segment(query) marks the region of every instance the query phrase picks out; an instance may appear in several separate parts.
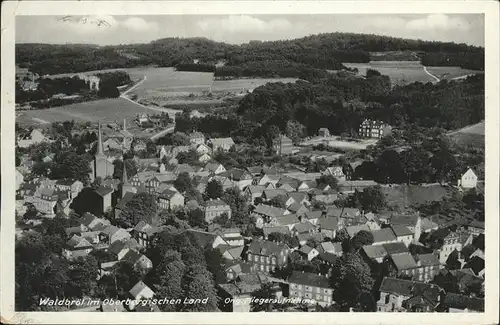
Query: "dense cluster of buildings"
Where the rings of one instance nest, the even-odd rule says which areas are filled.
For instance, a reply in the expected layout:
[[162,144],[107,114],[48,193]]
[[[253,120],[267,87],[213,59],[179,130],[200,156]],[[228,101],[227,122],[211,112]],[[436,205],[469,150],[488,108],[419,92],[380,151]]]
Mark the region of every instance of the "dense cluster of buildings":
[[[152,194],[160,210],[201,209],[208,225],[207,229],[188,229],[204,246],[208,245],[220,251],[225,263],[226,283],[218,284],[218,296],[236,299],[248,297],[265,283],[274,284],[275,295],[295,298],[314,299],[319,305],[328,306],[335,303],[328,272],[318,274],[294,270],[285,280],[273,277],[273,271],[288,264],[291,254],[295,254],[305,261],[315,262],[328,271],[343,254],[343,248],[338,238],[352,238],[362,231],[372,234],[373,243],[360,248],[360,254],[373,269],[383,264],[388,266],[389,274],[380,285],[377,311],[484,311],[484,302],[481,296],[484,284],[484,223],[473,220],[458,221],[444,225],[436,223],[415,213],[378,213],[333,205],[339,195],[373,186],[376,182],[347,180],[345,167],[331,166],[317,174],[262,166],[247,166],[243,168],[228,168],[210,158],[214,150],[230,150],[235,144],[231,138],[207,139],[198,131],[189,135],[191,144],[187,146],[157,146],[157,157],[144,159],[135,158],[138,168],[137,174],[129,175],[124,167],[121,179],[112,179],[114,172],[113,159],[98,128],[97,152],[91,164],[91,180],[101,179],[100,185],[91,189],[88,203],[97,206],[93,213],[84,213],[78,220],[78,225],[66,229],[67,241],[62,254],[69,259],[86,255],[95,250],[105,250],[111,254],[112,260],[100,264],[99,275],[104,276],[118,261],[128,261],[138,270],[147,271],[153,267],[151,259],[143,253],[155,234],[165,229],[158,219],[142,220],[139,215],[132,228],[124,229],[111,224],[104,216],[108,211],[117,217],[127,208],[127,204],[139,193]],[[51,180],[43,177],[24,182],[23,176],[30,171],[28,163],[16,172],[18,213],[25,213],[27,203],[31,203],[43,217],[53,217],[58,211],[69,215],[71,202],[84,190],[84,184],[77,180]],[[203,192],[210,181],[217,180],[224,189],[237,188],[241,190],[251,207],[250,215],[263,235],[255,238],[244,237],[239,228],[224,228],[212,222],[221,215],[232,216],[231,206],[220,198],[203,202],[188,200],[174,185],[174,181],[185,171],[196,181],[198,191]],[[180,153],[195,149],[202,167],[178,163],[176,157]],[[457,291],[449,292],[431,282],[438,276],[455,278],[459,284]],[[131,290],[130,296],[148,298],[154,297],[154,292],[140,281]],[[465,189],[476,187],[477,177],[472,170],[467,170],[458,183]],[[333,176],[339,181],[339,190],[317,182],[321,175]],[[283,153],[293,147],[286,137],[281,138],[275,149]],[[223,307],[228,311],[248,311],[251,306],[227,304]],[[17,230],[17,236],[23,236],[37,220],[33,220]],[[31,134],[33,145],[45,140],[43,134]],[[297,241],[272,241],[277,233]],[[278,196],[283,200],[282,208],[269,203]],[[366,136],[381,137],[381,132],[363,131]],[[383,126],[368,121],[365,127],[379,129]],[[314,208],[316,202],[322,202],[326,208]],[[124,132],[122,141],[130,137]],[[282,291],[284,284],[289,290]]]

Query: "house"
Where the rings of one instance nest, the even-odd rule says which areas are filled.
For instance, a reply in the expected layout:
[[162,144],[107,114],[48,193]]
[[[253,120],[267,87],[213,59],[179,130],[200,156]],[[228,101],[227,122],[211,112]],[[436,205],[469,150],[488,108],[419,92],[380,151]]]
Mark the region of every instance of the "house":
[[216,233],[203,231],[194,229],[188,229],[184,231],[194,238],[195,238],[196,242],[200,245],[200,247],[204,248],[208,245],[215,249],[219,247],[219,246],[228,245],[228,244],[220,235]]
[[328,128],[320,128],[318,131],[318,135],[321,137],[330,137],[330,132]]
[[135,304],[136,301],[145,300],[149,300],[153,298],[155,294],[144,282],[140,281],[139,280],[129,291],[129,295],[131,296],[132,300],[131,304],[129,306],[130,309],[134,309],[136,305]]
[[144,221],[139,221],[132,231],[133,236],[142,247],[148,247],[150,244],[153,236],[157,233],[162,231],[164,229],[161,227],[152,226]]
[[480,313],[484,312],[484,307],[485,303],[483,298],[480,298],[449,292],[444,296],[443,307],[445,312],[461,312],[470,313],[468,312],[476,313]]
[[332,176],[341,181],[345,181],[346,179],[345,175],[341,166],[331,166],[333,167],[328,167],[324,170],[321,172],[322,176]]
[[370,232],[370,231],[367,225],[365,224],[361,225],[348,226],[345,229],[349,237],[350,238],[352,239],[357,233],[361,231]]
[[240,275],[236,280],[231,283],[219,284],[217,292],[218,296],[221,297],[221,305],[220,309],[225,312],[250,312],[250,302],[253,292],[261,288],[263,284],[268,283],[267,279],[259,274],[250,274],[246,276]]
[[35,129],[30,133],[29,138],[24,139],[20,139],[17,144],[18,144],[18,147],[22,148],[26,148],[31,146],[37,144],[48,141],[48,138],[44,136],[41,130]]
[[122,146],[116,140],[112,138],[108,138],[103,142],[103,146],[105,151],[114,150],[122,150]]
[[327,275],[320,275],[313,273],[293,271],[289,278],[287,280],[289,284],[289,298],[309,299],[313,299],[322,306],[332,304],[333,300],[332,294],[334,290],[330,287]]
[[269,221],[269,225],[274,226],[280,226],[287,227],[291,230],[297,225],[301,222],[296,214],[287,214],[285,215],[277,216],[270,219]]
[[415,256],[415,260],[416,260],[418,268],[418,275],[414,275],[414,279],[423,282],[427,282],[433,280],[435,275],[438,274],[441,268],[441,264],[437,256],[432,253],[427,254],[420,254]]
[[262,185],[268,187],[265,185],[272,184],[274,189],[276,186],[279,181],[280,181],[280,177],[276,175],[270,175],[264,174],[260,179],[258,178],[254,179],[253,183],[255,183],[252,185]]
[[268,205],[263,204],[259,204],[252,213],[252,215],[256,220],[256,227],[261,228],[266,224],[270,223],[271,220],[277,217],[286,215],[291,213],[288,210]]
[[108,241],[110,245],[116,241],[120,241],[129,239],[131,237],[130,233],[125,230],[126,229],[115,227],[117,226],[110,225],[100,231],[103,233],[108,236]]
[[130,238],[126,240],[121,240],[115,241],[111,244],[108,246],[107,251],[115,257],[118,261],[123,259],[123,257],[127,254],[129,250],[140,250],[141,248],[140,244],[134,239]]
[[[440,263],[445,264],[450,254],[454,251],[461,252],[462,248],[472,243],[472,235],[466,231],[463,230],[454,232],[447,229],[442,230],[448,233],[442,238],[443,244],[440,249],[438,249]],[[432,235],[438,232],[434,232],[431,236],[436,237]]]
[[54,209],[61,195],[66,195],[66,193],[60,192],[56,190],[48,188],[43,188],[36,191],[33,200],[33,205],[35,206],[36,210],[43,214],[47,214],[50,215],[54,214]]
[[265,189],[265,186],[259,185],[250,185],[245,188],[244,192],[252,204],[254,203],[256,198],[261,198]]
[[342,256],[343,252],[341,243],[337,242],[333,242],[327,241],[319,244],[316,248],[319,252],[320,253],[329,253],[338,256]]
[[408,247],[413,240],[413,231],[409,230],[406,226],[398,225],[391,225],[390,227],[394,233],[398,242],[403,242]]
[[286,155],[293,154],[295,150],[294,149],[293,142],[291,139],[284,135],[280,135],[275,139],[273,141],[273,147],[275,154],[280,155]]
[[381,121],[373,121],[369,119],[365,119],[362,123],[359,128],[359,132],[358,133],[360,137],[365,138],[382,138],[382,137],[390,134],[392,129],[391,126]]
[[405,254],[409,253],[408,247],[403,243],[401,242],[390,242],[392,243],[388,243],[382,244],[388,255]]
[[288,210],[292,213],[297,214],[295,215],[301,216],[310,211],[309,210],[309,209],[302,204],[296,202],[287,206],[287,210]]
[[190,134],[189,135],[189,139],[191,144],[196,145],[200,145],[205,143],[205,138],[202,132],[194,132]]
[[383,229],[372,231],[371,231],[374,241],[373,240],[373,245],[379,245],[396,242],[398,241],[396,236],[391,228],[381,228]]
[[196,151],[198,155],[202,155],[209,154],[211,153],[211,149],[206,145],[204,144],[200,144],[196,147]]
[[131,265],[137,270],[145,273],[150,270],[153,266],[152,262],[149,258],[133,249],[129,249],[125,255],[123,256],[122,261],[129,263]]
[[382,245],[364,245],[361,250],[362,256],[368,260],[366,261],[370,261],[374,260],[378,263],[382,263],[384,259],[388,254],[384,246]]
[[218,175],[224,173],[226,170],[223,165],[222,165],[218,163],[209,163],[207,164],[206,164],[203,170],[208,172],[213,175]]
[[343,193],[353,193],[357,190],[362,192],[365,188],[372,187],[378,185],[378,183],[374,181],[370,180],[339,180],[338,185],[339,191]]
[[380,298],[377,302],[377,311],[382,312],[402,312],[411,311],[432,312],[441,304],[442,289],[435,285],[414,281],[388,277],[384,277],[380,286]]
[[21,185],[24,181],[24,176],[16,167],[15,182],[15,189],[16,191],[20,189]]
[[262,198],[264,201],[268,201],[271,200],[276,197],[281,196],[285,196],[285,198],[287,193],[285,190],[281,189],[277,188],[279,189],[267,189],[263,191]]
[[319,251],[316,249],[307,245],[303,245],[298,251],[301,255],[305,257],[308,261],[310,261],[314,258],[319,255]]
[[199,156],[198,161],[201,163],[207,163],[212,160],[212,157],[208,154],[206,153]]
[[302,205],[309,206],[310,204],[309,199],[307,193],[301,192],[289,192],[285,195],[287,195],[288,199],[284,205],[289,206],[295,203]]
[[270,271],[274,271],[277,266],[281,266],[287,263],[288,256],[291,251],[288,245],[284,243],[276,243],[271,241],[254,239],[250,244],[247,251],[247,262],[251,263],[253,272],[260,271],[269,273]]
[[464,269],[469,268],[473,271],[475,275],[482,278],[484,277],[485,269],[485,259],[482,257],[478,256],[474,256],[468,260],[464,267],[463,266]]
[[466,189],[476,188],[478,180],[477,176],[471,168],[468,168],[466,172],[462,175],[458,181],[458,186],[463,188]]
[[319,228],[319,232],[323,234],[327,237],[333,239],[336,237],[337,231],[339,227],[339,219],[336,217],[322,217],[317,220],[317,225]]
[[315,210],[317,211],[309,211],[304,214],[306,215],[303,215],[301,220],[303,221],[306,220],[313,224],[313,225],[317,225],[319,218],[323,215],[323,211],[319,210]]
[[274,233],[280,233],[286,235],[291,235],[291,232],[289,227],[285,226],[264,226],[262,229],[264,234],[264,238],[267,239],[268,239],[269,234]]
[[206,202],[205,209],[205,218],[206,222],[212,222],[213,219],[225,213],[228,217],[230,220],[231,216],[231,209],[229,205],[223,201],[221,200],[210,200]]
[[185,199],[183,195],[176,191],[171,190],[167,189],[157,196],[157,199],[160,207],[164,209],[171,210],[172,210],[185,207],[184,206],[184,201]]
[[241,230],[238,228],[221,228],[214,231],[223,238],[229,246],[233,247],[234,246],[243,246],[244,244],[244,239],[241,234]]
[[239,261],[233,260],[226,260],[224,263],[224,270],[226,274],[226,277],[227,281],[231,281],[236,279],[242,274],[248,274],[250,273],[251,265],[248,263],[244,261],[238,260]]
[[230,138],[214,138],[209,140],[210,145],[211,143],[212,148],[212,152],[215,152],[219,150],[219,149],[223,151],[229,151],[230,148],[235,145],[233,139],[229,137]]
[[317,231],[317,229],[311,222],[307,221],[301,221],[300,223],[294,224],[294,225],[291,230],[295,234],[306,234],[312,235],[316,233]]
[[55,187],[60,191],[65,191],[69,193],[69,198],[75,198],[81,191],[84,187],[83,183],[81,181],[69,179],[60,179],[55,182]]
[[63,256],[68,259],[70,259],[87,256],[93,249],[93,246],[86,239],[82,237],[77,235],[73,235],[67,242],[63,248]]

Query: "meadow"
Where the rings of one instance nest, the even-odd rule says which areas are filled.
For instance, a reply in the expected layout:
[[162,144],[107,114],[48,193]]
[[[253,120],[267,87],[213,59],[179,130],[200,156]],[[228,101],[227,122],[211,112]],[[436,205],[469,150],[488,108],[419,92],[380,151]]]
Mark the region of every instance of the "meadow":
[[[138,113],[143,113],[145,109],[136,104],[121,98],[114,98],[74,104],[46,109],[16,112],[16,122],[23,124],[38,124],[49,123],[58,121],[73,120],[80,122],[88,121],[93,122],[99,121],[104,122],[123,121],[124,118],[134,118]],[[149,113],[155,113],[152,109]]]
[[417,82],[427,83],[428,82],[433,82],[436,80],[426,73],[419,61],[372,61],[368,63],[344,63],[345,66],[351,68],[358,68],[360,75],[366,75],[367,69],[373,69],[378,70],[381,74],[389,76],[393,85],[402,85]]
[[484,74],[484,72],[482,71],[464,69],[459,67],[427,67],[428,71],[433,74],[440,79],[443,80],[445,79],[448,80],[455,78],[473,74]]
[[484,149],[485,143],[485,121],[468,126],[459,130],[448,133],[448,135],[453,142],[457,145],[466,147],[470,146],[477,147],[483,147]]

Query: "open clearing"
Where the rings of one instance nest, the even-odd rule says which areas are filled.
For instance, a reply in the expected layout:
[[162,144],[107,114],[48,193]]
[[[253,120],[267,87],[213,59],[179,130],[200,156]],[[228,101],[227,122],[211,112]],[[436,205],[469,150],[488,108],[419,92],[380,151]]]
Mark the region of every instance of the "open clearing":
[[434,67],[428,66],[427,69],[428,71],[437,77],[442,80],[444,79],[449,80],[451,79],[469,75],[476,74],[483,74],[485,73],[481,71],[473,70],[463,69],[459,67]]
[[434,82],[436,80],[426,73],[419,61],[372,61],[368,63],[343,63],[346,67],[358,69],[361,75],[366,75],[367,69],[373,69],[378,70],[381,74],[389,76],[393,85],[402,85],[419,81],[421,83]]
[[[104,122],[123,121],[123,118],[130,118],[134,117],[139,113],[143,112],[147,109],[122,98],[114,98],[74,104],[51,108],[47,109],[24,111],[17,113],[16,121],[23,124],[44,123],[40,121],[52,122],[70,120],[81,121],[79,122],[89,121],[93,122],[98,121]],[[149,113],[156,113],[150,110]]]
[[466,146],[483,147],[484,149],[485,143],[485,121],[479,123],[465,127],[461,129],[454,131],[448,133],[448,135],[452,141],[456,144],[460,146]]
[[334,148],[345,149],[364,150],[370,145],[375,145],[378,139],[368,139],[357,141],[350,141],[340,140],[340,138],[332,136],[334,137],[315,137],[311,139],[305,141],[300,144],[302,146],[315,146],[321,144],[325,144],[329,146]]

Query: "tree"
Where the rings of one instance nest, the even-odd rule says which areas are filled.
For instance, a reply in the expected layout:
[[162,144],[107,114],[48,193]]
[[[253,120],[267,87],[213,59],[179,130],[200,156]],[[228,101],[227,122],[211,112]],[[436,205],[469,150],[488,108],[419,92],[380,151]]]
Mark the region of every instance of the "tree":
[[297,247],[299,246],[299,242],[296,236],[289,236],[291,235],[275,232],[273,232],[268,235],[268,240],[271,241],[278,242],[282,242],[288,244],[288,246],[292,248]]
[[[182,280],[186,267],[182,260],[180,255],[178,252],[170,250],[160,263],[154,267],[154,271],[158,285],[156,287],[156,293],[158,296],[167,297],[174,299],[179,299],[183,297]],[[175,311],[181,307],[167,304],[163,304],[158,307],[164,312]]]
[[218,249],[214,249],[210,246],[206,246],[204,251],[204,255],[207,266],[207,270],[213,275],[213,280],[215,284],[219,284],[226,283],[226,274],[224,270],[224,260],[221,251]]
[[374,212],[378,212],[384,209],[387,205],[387,200],[382,190],[381,186],[377,185],[370,187],[366,188],[360,193],[360,197],[359,201],[364,210]]
[[207,302],[205,303],[201,303],[185,304],[181,307],[181,311],[191,311],[196,312],[217,311],[217,297],[212,278],[212,274],[208,271],[204,265],[198,264],[192,264],[187,267],[182,283],[183,283],[184,295],[186,299],[200,299]]
[[333,190],[337,190],[338,188],[338,179],[331,175],[322,175],[318,180],[318,184],[326,184],[330,186]]
[[190,175],[186,172],[181,172],[178,176],[174,183],[175,188],[182,193],[183,193],[192,188],[193,187],[192,182]]
[[286,133],[287,135],[294,143],[298,143],[305,135],[307,131],[306,130],[305,126],[298,122],[294,120],[289,120],[286,125]]
[[374,239],[372,233],[364,230],[362,230],[355,234],[351,240],[351,244],[354,250],[359,250],[362,246],[369,245],[373,244]]
[[337,269],[332,271],[331,281],[334,289],[334,300],[340,305],[343,310],[347,310],[350,307],[357,307],[360,302],[360,297],[364,294],[371,292],[374,282],[373,278],[371,276],[370,268],[359,254],[358,252],[354,254],[346,254],[344,261],[333,268]]
[[97,287],[97,278],[99,267],[96,259],[93,255],[89,255],[85,257],[80,257],[70,262],[69,277],[71,280],[68,291],[69,291],[71,297],[81,298],[85,296],[93,296],[94,292]]
[[223,188],[221,184],[217,180],[213,179],[214,180],[209,181],[206,187],[205,192],[205,197],[208,199],[218,199],[222,197],[223,193]]
[[119,217],[118,221],[125,226],[125,228],[133,227],[138,222],[142,220],[150,224],[154,223],[157,210],[157,204],[154,196],[148,193],[138,193],[128,202]]
[[97,93],[99,98],[116,98],[120,96],[120,93],[117,87],[115,86],[103,84],[102,85],[101,84]]
[[231,217],[234,222],[239,225],[248,223],[247,217],[249,213],[249,209],[246,197],[242,193],[237,187],[227,188],[222,197],[222,200],[226,203],[231,207]]
[[269,200],[267,204],[272,206],[284,209],[286,209],[286,203],[288,199],[285,195],[278,195]]
[[120,261],[113,266],[112,272],[112,276],[115,282],[115,285],[117,289],[117,296],[123,296],[140,280],[141,274],[136,270],[132,264],[124,261]]

